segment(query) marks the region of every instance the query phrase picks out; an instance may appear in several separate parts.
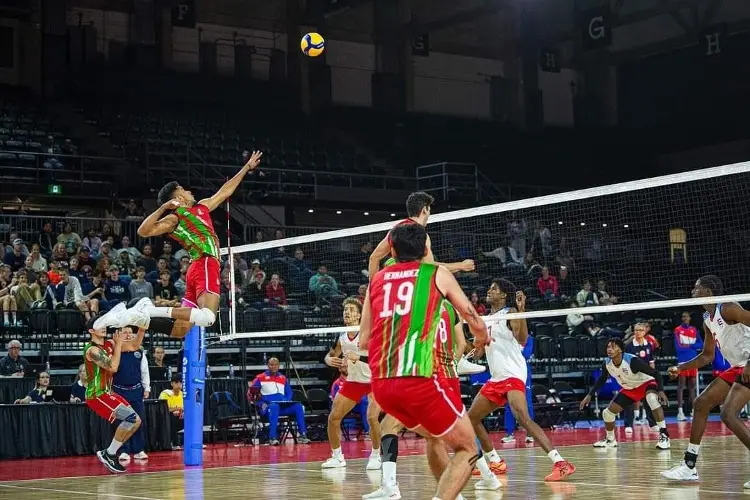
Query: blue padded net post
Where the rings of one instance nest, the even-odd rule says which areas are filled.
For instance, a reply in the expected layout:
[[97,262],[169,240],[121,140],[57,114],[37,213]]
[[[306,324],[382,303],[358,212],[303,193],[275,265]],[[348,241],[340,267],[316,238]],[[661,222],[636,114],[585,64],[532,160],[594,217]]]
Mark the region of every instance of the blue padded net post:
[[184,404],[184,464],[188,466],[203,465],[203,429],[205,390],[206,366],[206,353],[205,328],[193,327],[188,333],[185,340],[182,370],[184,388],[183,392]]

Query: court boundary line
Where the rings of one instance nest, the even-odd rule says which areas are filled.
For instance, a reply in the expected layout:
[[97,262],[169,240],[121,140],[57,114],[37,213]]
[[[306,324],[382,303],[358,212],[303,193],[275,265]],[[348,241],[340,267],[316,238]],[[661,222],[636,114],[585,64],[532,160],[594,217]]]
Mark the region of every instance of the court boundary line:
[[[63,489],[51,488],[35,487],[20,485],[14,485],[0,482],[0,488],[12,489],[19,490],[38,491],[84,495],[84,496],[107,497],[121,498],[135,500],[164,500],[160,497],[156,497],[134,496],[125,494],[107,493]],[[110,475],[111,476],[91,476],[94,477],[114,477]]]

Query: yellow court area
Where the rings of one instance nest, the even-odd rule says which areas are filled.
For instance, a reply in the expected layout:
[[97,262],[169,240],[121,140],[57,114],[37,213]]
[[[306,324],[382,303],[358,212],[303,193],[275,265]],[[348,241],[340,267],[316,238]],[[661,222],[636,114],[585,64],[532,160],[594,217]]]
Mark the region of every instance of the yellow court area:
[[[509,473],[502,478],[503,488],[496,492],[474,493],[471,480],[462,494],[468,499],[568,499],[687,500],[750,497],[741,487],[750,477],[750,463],[746,449],[732,436],[707,438],[702,446],[699,467],[701,482],[697,484],[668,484],[658,473],[680,462],[686,440],[674,440],[672,451],[657,452],[650,442],[621,443],[619,449],[599,450],[587,445],[561,447],[561,453],[576,465],[577,473],[565,483],[545,483],[542,478],[550,471],[551,462],[539,447],[501,451],[509,464]],[[17,500],[125,499],[134,500],[212,500],[283,499],[306,500],[316,499],[355,500],[376,488],[380,480],[380,471],[365,471],[365,459],[352,459],[346,468],[321,471],[319,462],[255,466],[251,465],[182,471],[143,473],[118,476],[96,476],[0,483],[0,499]],[[435,484],[423,456],[407,456],[399,459],[399,481],[404,500],[431,499]]]

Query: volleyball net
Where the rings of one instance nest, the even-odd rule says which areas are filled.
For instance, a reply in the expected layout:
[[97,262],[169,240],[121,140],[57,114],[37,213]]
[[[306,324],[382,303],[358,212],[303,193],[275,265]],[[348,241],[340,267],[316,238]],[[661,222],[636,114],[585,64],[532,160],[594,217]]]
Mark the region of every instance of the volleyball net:
[[[750,271],[747,199],[750,189],[750,163],[742,163],[456,211],[440,212],[440,201],[436,202],[427,227],[436,261],[448,263],[473,258],[476,270],[455,275],[465,292],[482,303],[493,278],[506,278],[527,294],[527,311],[517,315],[535,321],[555,319],[563,325],[568,315],[584,315],[597,327],[628,322],[656,310],[679,316],[683,310],[697,312],[702,303],[750,300]],[[353,328],[343,327],[342,304],[345,297],[362,295],[366,284],[369,253],[398,221],[392,220],[383,223],[264,241],[221,250],[227,260],[222,273],[223,286],[222,308],[230,328],[224,327],[220,340],[254,339],[258,340],[285,337],[330,337]],[[689,298],[696,279],[709,273],[720,277],[724,286],[719,298]]]

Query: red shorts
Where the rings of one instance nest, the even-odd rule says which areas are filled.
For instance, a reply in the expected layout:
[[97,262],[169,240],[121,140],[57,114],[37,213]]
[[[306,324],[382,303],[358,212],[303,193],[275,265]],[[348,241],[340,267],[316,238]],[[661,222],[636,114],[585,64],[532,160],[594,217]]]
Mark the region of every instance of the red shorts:
[[186,290],[182,301],[189,307],[198,308],[197,299],[205,293],[211,293],[215,295],[220,295],[220,262],[214,258],[205,255],[191,263],[186,274]]
[[421,425],[427,432],[436,437],[442,436],[451,430],[454,426],[466,413],[461,396],[459,378],[450,379],[433,376],[432,378],[420,377],[398,377],[386,379],[373,379],[372,384],[372,391],[374,397],[384,412],[399,420],[406,428],[413,429]]
[[341,386],[337,394],[339,394],[357,403],[365,396],[372,392],[371,383],[366,383],[344,381]]
[[655,380],[650,380],[633,389],[628,389],[622,388],[618,393],[629,398],[634,402],[638,402],[646,397],[647,392],[652,391],[658,391],[658,385]]
[[742,374],[744,370],[744,365],[739,367],[732,367],[720,373],[719,373],[718,377],[725,381],[731,385],[737,382],[742,383],[741,378]]
[[111,423],[116,420],[115,415],[116,410],[120,406],[130,407],[131,405],[120,395],[116,393],[107,393],[93,399],[86,399],[86,405],[98,415]]
[[507,394],[511,391],[518,391],[525,395],[526,390],[526,386],[524,382],[516,378],[508,378],[501,381],[488,381],[484,384],[479,393],[487,399],[499,406],[504,406],[507,401]]
[[679,375],[680,377],[693,378],[697,377],[698,371],[697,367],[692,369],[679,371]]

